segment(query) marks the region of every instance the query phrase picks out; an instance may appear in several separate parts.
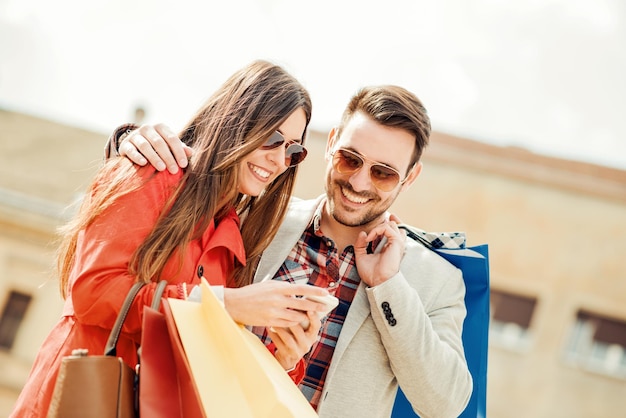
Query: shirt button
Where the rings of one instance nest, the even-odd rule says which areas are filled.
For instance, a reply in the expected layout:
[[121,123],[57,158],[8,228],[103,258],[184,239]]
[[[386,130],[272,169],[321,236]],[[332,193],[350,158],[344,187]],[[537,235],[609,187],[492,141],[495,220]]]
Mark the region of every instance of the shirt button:
[[334,282],[330,282],[328,285],[329,288],[334,288],[336,285],[336,283]]
[[200,279],[201,277],[202,279],[203,275],[204,270],[202,265],[199,265],[197,269],[197,274]]

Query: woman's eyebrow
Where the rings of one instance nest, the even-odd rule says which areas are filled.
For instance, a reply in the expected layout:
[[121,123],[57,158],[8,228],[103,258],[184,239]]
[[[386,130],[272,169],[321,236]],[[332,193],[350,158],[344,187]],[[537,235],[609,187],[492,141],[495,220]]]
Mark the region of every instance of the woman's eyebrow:
[[276,129],[276,131],[280,133],[285,139],[286,142],[297,142],[302,143],[303,141],[303,139],[301,138],[292,139],[288,139],[286,134],[283,133],[280,129]]

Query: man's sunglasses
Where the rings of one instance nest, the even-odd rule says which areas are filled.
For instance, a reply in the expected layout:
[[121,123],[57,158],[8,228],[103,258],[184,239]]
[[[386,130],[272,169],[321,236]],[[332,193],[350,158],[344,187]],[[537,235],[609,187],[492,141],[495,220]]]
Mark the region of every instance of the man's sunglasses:
[[289,167],[295,166],[304,160],[307,154],[306,148],[302,145],[293,141],[287,142],[281,132],[275,131],[265,143],[260,148],[264,150],[270,150],[275,149],[285,144],[286,149],[285,152],[285,165]]
[[357,153],[343,148],[338,148],[331,154],[333,157],[333,168],[341,174],[352,175],[359,171],[365,164],[366,161],[369,165],[369,172],[371,181],[374,186],[381,191],[388,192],[392,190],[399,184],[403,184],[407,178],[401,181],[400,173],[395,169],[386,165],[372,161]]

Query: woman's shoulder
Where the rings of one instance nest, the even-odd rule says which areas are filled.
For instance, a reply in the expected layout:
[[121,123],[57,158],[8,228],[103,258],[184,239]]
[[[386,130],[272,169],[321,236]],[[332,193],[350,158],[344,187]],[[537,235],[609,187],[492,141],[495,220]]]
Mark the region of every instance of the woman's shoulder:
[[172,195],[182,180],[184,173],[181,169],[175,175],[167,171],[159,171],[151,166],[142,166],[134,165],[131,170],[134,172],[130,175],[134,180],[131,179],[130,193],[137,198],[137,194],[143,195],[154,202],[164,202]]
[[172,184],[180,182],[185,172],[180,168],[177,173],[173,174],[166,170],[160,171],[156,170],[153,166],[149,165],[144,166],[134,165],[133,164],[133,168],[137,176],[146,180],[152,180],[157,181],[164,184]]
[[140,179],[141,183],[140,188],[145,189],[162,190],[168,194],[172,192],[180,183],[184,175],[184,171],[179,169],[177,173],[173,174],[166,170],[160,172],[151,166],[139,166],[135,165],[133,168],[135,171],[136,178]]

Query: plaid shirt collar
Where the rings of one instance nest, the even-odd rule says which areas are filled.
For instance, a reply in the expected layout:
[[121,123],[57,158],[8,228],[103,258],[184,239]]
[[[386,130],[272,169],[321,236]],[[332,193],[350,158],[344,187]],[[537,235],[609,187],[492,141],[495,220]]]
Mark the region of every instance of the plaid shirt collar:
[[322,198],[320,202],[314,213],[314,215],[311,221],[307,227],[307,230],[313,224],[313,231],[316,236],[323,237],[323,234],[321,230],[321,221],[323,214],[324,208],[326,204],[327,200],[326,198]]

